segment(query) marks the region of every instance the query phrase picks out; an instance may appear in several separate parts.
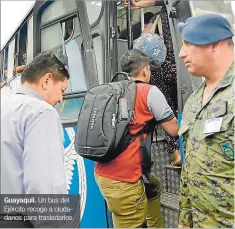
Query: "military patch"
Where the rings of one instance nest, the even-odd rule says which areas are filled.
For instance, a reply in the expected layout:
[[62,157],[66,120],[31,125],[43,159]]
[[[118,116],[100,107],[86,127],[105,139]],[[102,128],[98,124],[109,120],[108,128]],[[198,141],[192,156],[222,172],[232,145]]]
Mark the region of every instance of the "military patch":
[[212,108],[211,112],[214,118],[215,117],[220,117],[225,115],[226,113],[227,115],[228,106],[228,102],[226,101],[221,102],[219,105],[214,105]]
[[225,159],[229,160],[230,161],[234,160],[234,150],[231,143],[229,142],[225,142],[227,141],[223,142],[220,144],[220,146],[224,154]]

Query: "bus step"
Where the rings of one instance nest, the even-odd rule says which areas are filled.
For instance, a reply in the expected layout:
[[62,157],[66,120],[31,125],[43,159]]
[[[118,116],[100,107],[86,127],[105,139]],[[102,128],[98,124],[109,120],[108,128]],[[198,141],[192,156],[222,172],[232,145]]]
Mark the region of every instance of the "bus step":
[[164,208],[168,208],[170,209],[178,212],[179,210],[179,195],[177,195],[167,192],[163,192],[161,196],[161,206]]
[[166,183],[167,181],[166,191],[169,193],[176,194],[174,195],[179,195],[180,181],[180,179],[181,169],[177,168],[172,167],[174,166],[169,165],[167,166],[166,167]]
[[161,198],[161,210],[164,218],[164,222],[165,222],[164,228],[177,228],[178,226],[179,207],[179,196],[168,192],[163,192]]

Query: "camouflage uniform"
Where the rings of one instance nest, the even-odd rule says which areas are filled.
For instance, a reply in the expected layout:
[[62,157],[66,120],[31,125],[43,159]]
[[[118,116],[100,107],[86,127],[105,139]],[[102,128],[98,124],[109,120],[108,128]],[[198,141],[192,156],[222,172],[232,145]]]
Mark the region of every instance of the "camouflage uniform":
[[[186,226],[201,228],[210,227],[218,228],[223,227],[235,227],[234,220],[235,216],[234,209],[234,91],[233,87],[234,79],[234,63],[229,69],[217,87],[209,97],[206,103],[202,105],[202,100],[205,83],[202,84],[189,98],[185,105],[182,124],[178,135],[183,135],[185,142],[185,162],[182,169],[180,188],[180,207],[179,224]],[[212,133],[205,133],[204,129],[206,120],[222,117],[222,124],[219,130]]]

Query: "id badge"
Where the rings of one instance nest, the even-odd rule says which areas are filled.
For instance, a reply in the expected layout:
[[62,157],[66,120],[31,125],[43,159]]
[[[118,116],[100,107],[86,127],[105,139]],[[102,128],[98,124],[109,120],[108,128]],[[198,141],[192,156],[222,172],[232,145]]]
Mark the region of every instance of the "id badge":
[[204,133],[206,134],[218,132],[220,131],[223,119],[223,117],[218,117],[220,118],[214,118],[206,120],[204,128]]

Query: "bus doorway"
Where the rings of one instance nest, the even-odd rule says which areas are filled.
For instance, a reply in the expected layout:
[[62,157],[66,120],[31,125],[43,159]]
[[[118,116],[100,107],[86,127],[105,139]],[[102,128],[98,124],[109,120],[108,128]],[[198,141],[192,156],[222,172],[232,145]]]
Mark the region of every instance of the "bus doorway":
[[[152,147],[152,159],[154,163],[152,170],[153,174],[160,178],[162,187],[162,194],[161,201],[162,205],[161,209],[165,219],[165,227],[177,227],[178,211],[179,179],[180,175],[180,167],[175,167],[171,165],[173,153],[174,151],[167,140],[164,131],[158,126]],[[169,79],[165,82],[171,86],[169,86],[172,97],[172,104],[175,109],[175,115],[179,114],[178,113],[177,86],[175,56],[167,9],[165,5],[161,6],[156,6],[133,10],[131,12],[131,19],[134,44],[137,38],[141,35],[146,25],[148,25],[152,17],[160,17],[160,19],[154,30],[155,33],[162,37],[167,48],[167,52],[166,61],[171,70],[169,75],[166,71],[163,77],[167,74],[164,80],[162,77],[164,83],[167,77]],[[120,4],[118,7],[117,19],[118,31],[117,46],[118,44],[118,58],[127,51],[128,47],[127,43],[128,39],[126,9],[122,8]],[[151,84],[156,85],[157,78],[152,75]]]

